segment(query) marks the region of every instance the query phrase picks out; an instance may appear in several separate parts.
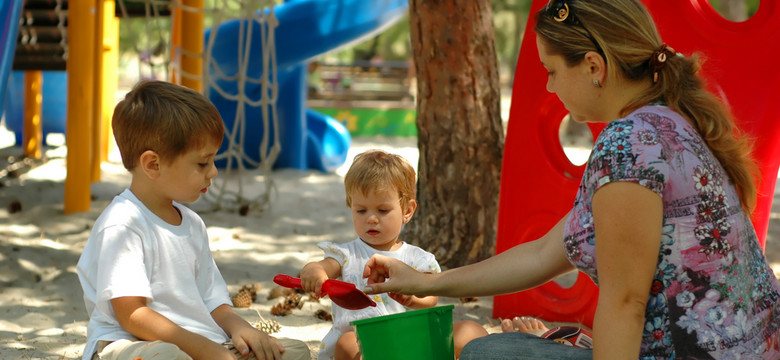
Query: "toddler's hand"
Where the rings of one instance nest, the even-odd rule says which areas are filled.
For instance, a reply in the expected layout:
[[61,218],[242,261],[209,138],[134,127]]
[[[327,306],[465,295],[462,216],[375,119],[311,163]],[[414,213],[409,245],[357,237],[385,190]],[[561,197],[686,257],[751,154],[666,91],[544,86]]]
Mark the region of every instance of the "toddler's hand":
[[414,296],[401,294],[400,293],[388,292],[388,296],[397,302],[404,306],[409,308],[413,307],[414,303]]
[[327,273],[323,270],[314,266],[304,266],[301,272],[301,284],[304,291],[316,294],[319,297],[321,297],[321,291],[322,285],[328,278]]

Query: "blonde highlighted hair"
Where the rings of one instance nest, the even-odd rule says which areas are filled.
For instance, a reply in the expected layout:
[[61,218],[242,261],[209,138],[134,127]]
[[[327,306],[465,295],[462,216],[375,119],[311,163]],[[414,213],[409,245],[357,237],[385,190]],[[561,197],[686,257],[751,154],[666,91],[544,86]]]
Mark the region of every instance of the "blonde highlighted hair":
[[178,85],[162,81],[147,81],[140,82],[116,105],[112,119],[113,133],[120,151],[124,167],[129,170],[134,170],[142,153],[148,150],[156,152],[163,161],[171,162],[178,156],[192,149],[196,149],[210,141],[216,144],[221,144],[224,132],[224,125],[220,114],[211,102],[203,95],[191,89]]
[[407,160],[398,155],[388,153],[381,150],[369,150],[356,156],[346,175],[344,180],[346,195],[346,206],[351,208],[352,200],[352,192],[356,190],[367,196],[370,192],[386,190],[393,190],[398,192],[401,208],[405,211],[409,202],[415,199],[416,185],[416,177],[415,170]]
[[659,81],[652,83],[653,73],[649,61],[654,52],[664,44],[647,9],[637,0],[584,1],[580,0],[567,0],[566,4],[580,24],[562,23],[555,20],[547,9],[543,9],[536,14],[535,32],[542,40],[551,54],[563,56],[568,66],[575,66],[583,60],[586,53],[593,51],[600,53],[604,58],[607,65],[607,80],[620,78],[632,81],[647,81],[652,84],[644,93],[622,109],[621,116],[627,115],[638,108],[652,103],[661,102],[683,115],[692,123],[727,173],[739,192],[743,207],[751,213],[756,203],[756,189],[757,167],[750,156],[752,150],[748,137],[735,126],[733,117],[718,97],[705,89],[703,80],[698,73],[701,68],[699,56],[668,56],[664,67],[658,73]]

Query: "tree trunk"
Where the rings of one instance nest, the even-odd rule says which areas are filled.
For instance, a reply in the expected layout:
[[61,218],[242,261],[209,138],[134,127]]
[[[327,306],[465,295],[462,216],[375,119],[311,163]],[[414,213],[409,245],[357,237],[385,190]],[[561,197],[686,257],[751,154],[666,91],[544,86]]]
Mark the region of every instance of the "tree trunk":
[[412,221],[405,227],[403,238],[433,253],[443,267],[455,267],[478,261],[494,254],[497,222],[497,215],[504,136],[500,114],[500,93],[490,0],[410,0],[410,33],[417,77],[417,119],[419,155],[417,195],[419,207]]

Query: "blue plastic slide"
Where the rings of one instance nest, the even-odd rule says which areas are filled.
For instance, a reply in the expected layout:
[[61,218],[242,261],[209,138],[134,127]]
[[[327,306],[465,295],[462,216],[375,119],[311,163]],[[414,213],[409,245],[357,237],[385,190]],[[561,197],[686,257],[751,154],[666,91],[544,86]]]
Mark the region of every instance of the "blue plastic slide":
[[[0,64],[0,110],[4,115],[6,128],[15,134],[15,145],[21,145],[23,140],[25,101],[25,71],[17,70],[11,71],[16,46],[19,22],[23,1],[15,0],[0,0]],[[46,145],[46,134],[51,133],[64,133],[67,116],[67,75],[65,71],[43,71],[42,104],[41,124],[43,135],[43,144]]]
[[[402,18],[408,10],[408,0],[291,0],[272,9],[279,25],[275,30],[275,52],[277,64],[277,81],[278,85],[277,106],[281,151],[274,168],[318,169],[329,173],[344,163],[351,139],[345,127],[333,118],[306,109],[306,63],[311,59],[325,53],[363,40],[379,33]],[[223,23],[218,27],[214,44],[211,54],[213,63],[208,66],[209,76],[213,79],[218,79],[216,67],[226,76],[238,75],[239,39],[246,39],[249,27],[245,21],[234,20]],[[253,161],[258,161],[263,132],[275,130],[263,128],[262,106],[245,105],[244,151]],[[248,56],[247,78],[260,78],[262,70],[263,57],[261,24],[251,22],[251,50]],[[208,98],[217,106],[224,121],[228,132],[232,131],[237,111],[236,101],[226,98],[211,87]],[[263,90],[261,85],[247,82],[244,92],[251,101],[259,101]],[[238,93],[236,80],[216,80],[217,86],[232,96]],[[206,33],[206,46],[210,36],[210,28]],[[227,145],[227,140],[223,145],[223,151]]]
[[11,69],[13,61],[17,39],[20,15],[23,3],[23,1],[15,0],[0,0],[0,114],[4,108],[3,100],[5,99],[5,94],[9,73]]
[[[67,71],[42,71],[42,97],[41,122],[43,137],[43,145],[47,144],[46,135],[50,133],[64,134],[67,121]],[[5,122],[6,128],[15,134],[15,144],[21,145],[23,140],[24,120],[26,88],[25,79],[25,70],[11,70],[8,76],[5,98]]]

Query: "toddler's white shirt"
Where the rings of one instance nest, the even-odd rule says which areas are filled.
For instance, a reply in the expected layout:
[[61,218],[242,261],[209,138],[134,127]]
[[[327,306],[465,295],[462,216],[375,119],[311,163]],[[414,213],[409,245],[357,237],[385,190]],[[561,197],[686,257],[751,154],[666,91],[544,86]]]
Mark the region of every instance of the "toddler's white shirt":
[[[396,251],[380,251],[373,248],[358,238],[345,244],[338,244],[330,242],[322,242],[317,245],[324,251],[326,258],[333,258],[341,264],[341,280],[354,284],[361,290],[367,286],[367,280],[362,277],[365,264],[372,255],[378,254],[398,259],[419,271],[424,272],[439,273],[441,269],[434,255],[416,246],[405,243]],[[388,296],[386,293],[369,296],[377,303],[377,307],[369,307],[358,310],[351,310],[345,309],[332,303],[333,326],[323,339],[321,344],[318,360],[332,360],[335,343],[342,334],[352,329],[350,322],[358,320],[408,311],[405,307]]]

